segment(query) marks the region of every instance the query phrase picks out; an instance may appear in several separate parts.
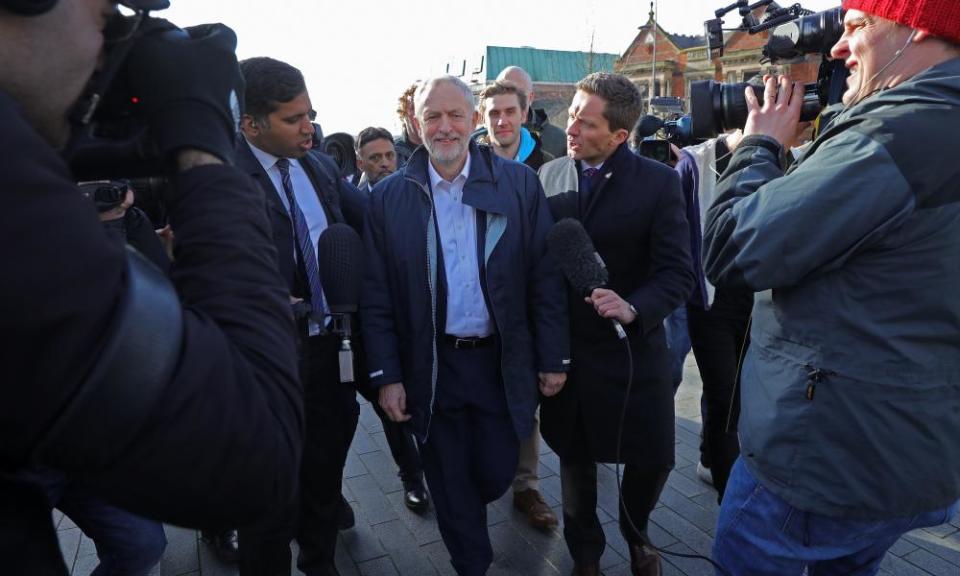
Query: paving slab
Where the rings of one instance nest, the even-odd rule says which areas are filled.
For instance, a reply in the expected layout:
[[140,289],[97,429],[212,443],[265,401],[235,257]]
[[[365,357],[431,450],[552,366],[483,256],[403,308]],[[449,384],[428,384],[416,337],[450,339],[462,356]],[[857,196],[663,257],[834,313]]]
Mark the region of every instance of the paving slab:
[[[358,525],[339,536],[336,563],[342,576],[455,576],[431,509],[418,515],[403,505],[403,490],[383,435],[382,424],[369,403],[358,397],[361,407],[360,419],[344,472],[344,495],[354,508]],[[696,476],[700,437],[700,381],[692,354],[684,365],[684,381],[676,394],[676,463],[647,530],[653,543],[671,552],[710,554],[718,511],[715,491]],[[533,529],[513,507],[510,491],[488,507],[488,522],[495,558],[489,576],[556,576],[569,574],[573,566],[562,535],[562,526],[547,530]],[[911,532],[893,546],[880,567],[882,576],[960,576],[960,511],[949,524]],[[236,567],[221,563],[194,530],[167,526],[168,548],[152,576],[238,576]],[[601,464],[598,468],[598,515],[608,543],[600,564],[605,576],[629,576],[629,553],[619,530],[615,467]],[[55,510],[53,518],[66,563],[73,576],[88,576],[98,564],[94,546],[68,517]],[[559,458],[542,441],[539,460],[540,488],[548,504],[562,520]],[[706,561],[664,555],[663,576],[713,576],[713,569]],[[300,575],[292,565],[291,574]]]

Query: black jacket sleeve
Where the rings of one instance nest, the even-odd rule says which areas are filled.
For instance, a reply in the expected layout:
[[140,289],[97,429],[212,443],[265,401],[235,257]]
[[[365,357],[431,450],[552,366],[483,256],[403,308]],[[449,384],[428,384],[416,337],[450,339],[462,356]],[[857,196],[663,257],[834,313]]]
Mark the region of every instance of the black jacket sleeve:
[[694,284],[694,276],[691,262],[689,225],[685,215],[686,206],[680,188],[679,176],[672,170],[655,166],[662,178],[658,181],[651,179],[659,184],[654,218],[649,241],[649,258],[650,266],[647,279],[625,298],[637,311],[636,325],[640,334],[645,334],[663,322],[664,318],[688,300]]
[[[295,335],[284,286],[278,275],[260,190],[245,176],[228,166],[203,166],[180,174],[168,206],[177,241],[173,280],[182,303],[182,346],[173,374],[143,424],[127,437],[93,447],[84,442],[82,430],[55,448],[41,464],[60,469],[126,509],[159,519],[186,525],[235,525],[258,518],[287,502],[296,489],[302,438],[302,392],[296,374]],[[122,248],[107,238],[92,206],[82,197],[64,164],[0,95],[0,118],[8,129],[0,138],[5,178],[0,184],[8,208],[0,212],[0,260],[6,269],[0,302],[6,346],[0,347],[0,469],[12,470],[29,464],[34,451],[87,381],[124,293],[127,266]],[[95,417],[110,418],[113,407],[86,407]],[[110,464],[84,467],[84,451],[90,451],[91,460]]]

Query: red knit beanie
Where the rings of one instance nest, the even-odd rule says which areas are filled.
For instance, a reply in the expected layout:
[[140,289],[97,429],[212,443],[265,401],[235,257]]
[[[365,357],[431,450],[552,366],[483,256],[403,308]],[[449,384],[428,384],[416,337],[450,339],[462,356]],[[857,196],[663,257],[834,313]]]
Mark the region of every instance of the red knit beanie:
[[960,0],[843,0],[843,9],[855,9],[890,20],[897,22],[911,28],[925,31],[935,36],[941,37],[956,42],[960,42]]

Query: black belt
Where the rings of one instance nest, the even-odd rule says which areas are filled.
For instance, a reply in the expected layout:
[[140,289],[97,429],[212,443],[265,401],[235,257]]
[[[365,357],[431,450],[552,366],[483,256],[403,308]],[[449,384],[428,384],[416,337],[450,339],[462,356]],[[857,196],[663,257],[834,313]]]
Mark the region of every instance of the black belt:
[[494,340],[494,336],[492,335],[484,337],[460,337],[448,334],[445,334],[443,338],[446,343],[453,346],[456,349],[475,349],[493,344]]

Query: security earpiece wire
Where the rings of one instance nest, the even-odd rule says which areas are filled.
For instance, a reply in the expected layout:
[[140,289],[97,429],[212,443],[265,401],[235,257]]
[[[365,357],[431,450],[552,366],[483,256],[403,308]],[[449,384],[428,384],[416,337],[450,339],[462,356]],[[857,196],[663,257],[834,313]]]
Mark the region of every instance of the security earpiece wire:
[[[712,559],[699,554],[687,554],[669,551],[652,544],[637,527],[623,502],[623,496],[620,470],[622,439],[628,404],[633,383],[633,375],[634,369],[631,346],[628,338],[624,338],[625,349],[627,353],[628,365],[627,385],[619,421],[615,459],[615,471],[617,487],[619,513],[624,514],[630,527],[635,534],[642,536],[645,544],[662,554],[677,557],[703,560],[709,563],[721,574],[725,576],[731,575]],[[630,542],[621,526],[621,533],[626,541]]]
[[902,56],[906,49],[911,43],[916,35],[917,31],[913,30],[902,47],[896,51],[894,55],[887,64],[882,67],[879,71],[874,74],[865,82],[861,80],[856,94],[857,98],[851,103],[851,106],[860,102],[870,96],[887,88],[886,87],[878,88],[867,94],[861,96],[861,91],[878,77],[897,61]]

